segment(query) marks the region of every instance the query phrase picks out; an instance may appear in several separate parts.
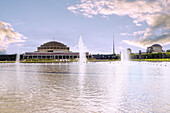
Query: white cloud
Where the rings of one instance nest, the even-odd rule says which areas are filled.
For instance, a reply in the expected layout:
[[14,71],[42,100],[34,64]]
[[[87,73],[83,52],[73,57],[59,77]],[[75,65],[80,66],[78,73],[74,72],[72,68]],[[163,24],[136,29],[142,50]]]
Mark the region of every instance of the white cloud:
[[156,37],[149,37],[145,39],[140,39],[135,41],[129,40],[123,40],[123,42],[128,44],[131,45],[139,47],[147,49],[146,48],[146,47],[151,46],[153,44],[154,44],[158,43],[162,45],[166,45],[170,44],[170,34],[163,34],[163,35]]
[[132,34],[128,33],[120,33],[120,35],[125,36],[132,36]]
[[145,31],[137,31],[132,34],[135,36],[141,35],[145,33]]
[[170,4],[170,1],[168,0],[157,0],[148,2],[148,0],[136,0],[129,2],[131,1],[121,0],[88,0],[84,0],[80,2],[82,3],[72,6],[68,7],[68,10],[70,10],[75,13],[81,13],[86,16],[87,15],[91,15],[91,16],[100,14],[101,15],[111,15],[115,14],[116,15],[123,16],[127,15],[132,18],[135,19],[134,22],[134,23],[138,24],[140,22],[145,21],[149,19],[148,17],[151,17],[152,15],[159,14],[163,12],[167,12],[170,9],[168,5]]
[[[127,35],[131,36],[132,35],[137,37],[139,38],[135,40],[137,41],[124,40],[123,42],[127,43],[127,44],[136,46],[141,47],[145,47],[154,43],[159,43],[163,45],[170,44],[170,40],[168,39],[170,34],[170,6],[170,0],[135,0],[131,1],[123,0],[80,0],[82,1],[74,6],[67,7],[69,8],[67,9],[71,11],[74,13],[79,13],[87,17],[91,18],[96,15],[100,15],[104,16],[115,15],[123,16],[127,15],[132,18],[134,23],[138,26],[140,26],[143,24],[140,22],[145,22],[150,26],[144,30],[146,31],[137,31],[132,34],[126,33],[120,35]],[[155,33],[160,30],[160,28],[162,32],[158,34],[159,33]]]
[[12,43],[21,43],[25,41],[24,39],[26,39],[26,37],[19,33],[15,32],[11,25],[9,23],[1,22],[0,20],[0,50],[4,50],[7,49],[9,44]]
[[132,34],[128,33],[120,33],[120,35],[125,36],[139,36],[145,33],[145,31],[137,31]]

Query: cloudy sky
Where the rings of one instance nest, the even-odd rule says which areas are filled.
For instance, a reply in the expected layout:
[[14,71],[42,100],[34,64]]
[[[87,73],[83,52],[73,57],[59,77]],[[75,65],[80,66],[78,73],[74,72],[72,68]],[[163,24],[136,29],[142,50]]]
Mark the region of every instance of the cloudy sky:
[[21,52],[19,53],[35,51],[37,47],[45,42],[55,40],[63,43],[69,46],[73,52],[76,48],[80,34],[82,34],[84,42],[89,52],[94,53],[112,53],[112,48],[113,36],[114,34],[115,41],[116,53],[119,53],[121,49],[126,48],[131,48],[133,52],[138,52],[138,50],[146,51],[146,47],[156,43],[163,45],[164,50],[170,49],[170,0],[0,0],[1,7],[0,8],[0,50],[6,50],[7,53],[12,53]]

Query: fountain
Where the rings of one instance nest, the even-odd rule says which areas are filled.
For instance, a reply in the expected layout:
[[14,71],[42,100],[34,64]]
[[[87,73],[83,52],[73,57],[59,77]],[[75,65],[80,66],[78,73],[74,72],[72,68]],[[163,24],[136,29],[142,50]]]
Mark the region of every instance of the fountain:
[[80,94],[80,98],[84,98],[82,96],[84,92],[84,82],[86,81],[84,81],[86,70],[86,60],[87,62],[86,55],[86,47],[85,47],[82,39],[82,35],[80,35],[78,44],[79,58],[79,75],[78,79],[79,85]]
[[129,61],[129,57],[130,53],[128,50],[129,49],[123,49],[121,52],[121,60],[122,62],[127,61]]
[[82,35],[80,35],[78,46],[79,52],[79,64],[81,64],[81,65],[86,63],[87,59],[86,61],[86,55],[85,51],[86,53],[86,48],[85,47],[82,39]]
[[20,54],[18,52],[16,55],[15,67],[16,65],[16,75],[19,75],[20,65]]
[[14,63],[19,64],[20,62],[20,54],[18,52],[16,55],[16,62]]

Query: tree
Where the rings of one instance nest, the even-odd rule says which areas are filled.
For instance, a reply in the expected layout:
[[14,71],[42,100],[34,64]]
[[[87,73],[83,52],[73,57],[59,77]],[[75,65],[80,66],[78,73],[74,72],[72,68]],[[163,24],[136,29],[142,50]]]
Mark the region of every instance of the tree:
[[170,50],[165,51],[168,52],[170,52]]

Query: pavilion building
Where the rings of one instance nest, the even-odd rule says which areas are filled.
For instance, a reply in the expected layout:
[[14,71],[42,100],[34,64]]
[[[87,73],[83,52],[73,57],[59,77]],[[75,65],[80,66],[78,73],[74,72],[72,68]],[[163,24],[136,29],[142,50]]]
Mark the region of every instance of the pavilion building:
[[[23,58],[26,59],[72,59],[79,58],[79,52],[72,52],[68,49],[70,48],[68,47],[62,43],[54,41],[49,42],[45,43],[36,49],[38,50],[34,52],[27,52],[23,54]],[[86,57],[89,58],[89,54],[90,53],[86,52]]]

